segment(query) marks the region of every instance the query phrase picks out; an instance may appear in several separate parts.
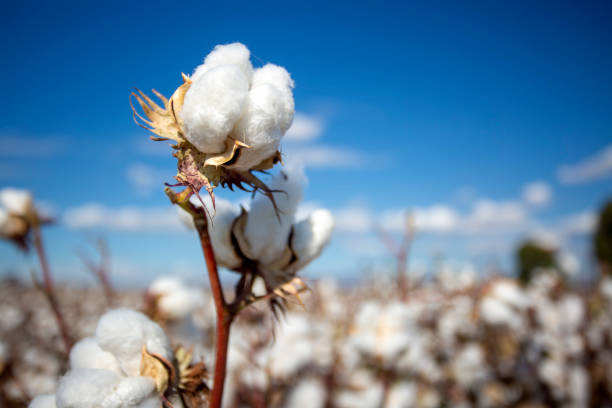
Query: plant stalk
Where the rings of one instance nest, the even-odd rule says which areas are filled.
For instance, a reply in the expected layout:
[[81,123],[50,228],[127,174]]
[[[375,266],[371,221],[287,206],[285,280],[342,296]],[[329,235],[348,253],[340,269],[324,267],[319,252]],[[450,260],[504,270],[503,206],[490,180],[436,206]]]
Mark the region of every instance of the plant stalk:
[[210,399],[210,408],[221,408],[225,380],[230,330],[235,313],[225,300],[212,245],[210,240],[206,210],[195,206],[189,201],[188,189],[177,195],[170,188],[166,188],[166,193],[172,202],[179,205],[185,210],[191,214],[200,242],[207,268],[210,285],[216,311],[216,342],[215,363],[213,379],[213,386]]
[[42,236],[39,223],[35,221],[32,226],[35,246],[43,276],[43,290],[49,302],[51,308],[56,320],[64,345],[66,353],[68,356],[73,344],[72,338],[69,332],[68,327],[62,314],[56,297],[54,284],[43,245]]

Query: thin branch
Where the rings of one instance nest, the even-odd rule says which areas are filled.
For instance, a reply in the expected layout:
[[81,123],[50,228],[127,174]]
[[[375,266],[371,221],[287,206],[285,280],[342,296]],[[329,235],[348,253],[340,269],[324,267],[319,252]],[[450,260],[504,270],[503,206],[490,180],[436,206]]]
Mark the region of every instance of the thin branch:
[[205,209],[194,205],[188,200],[192,192],[187,188],[177,195],[167,186],[165,191],[172,203],[177,204],[192,216],[196,230],[198,234],[208,271],[208,275],[216,311],[217,328],[216,337],[216,347],[213,386],[211,394],[210,408],[220,408],[222,401],[226,371],[228,348],[231,325],[235,315],[229,308],[224,296],[215,258],[208,231],[208,224],[207,215]]
[[66,323],[60,308],[56,297],[54,284],[51,273],[45,253],[40,228],[40,224],[37,222],[33,222],[32,226],[34,241],[43,276],[43,284],[40,288],[47,299],[54,315],[63,341],[66,354],[68,355],[73,344],[73,341]]

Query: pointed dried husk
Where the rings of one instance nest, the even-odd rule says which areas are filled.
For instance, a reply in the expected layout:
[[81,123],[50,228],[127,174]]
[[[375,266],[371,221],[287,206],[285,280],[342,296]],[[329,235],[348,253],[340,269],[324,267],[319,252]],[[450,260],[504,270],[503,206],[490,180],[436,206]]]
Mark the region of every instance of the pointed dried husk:
[[[241,150],[250,148],[246,144],[227,136],[224,152],[217,153],[202,153],[185,138],[184,126],[180,114],[182,110],[185,95],[192,83],[191,79],[186,75],[182,74],[183,84],[176,89],[169,100],[157,91],[151,91],[163,102],[163,107],[159,105],[139,89],[131,93],[130,104],[132,108],[135,122],[140,126],[154,133],[157,137],[152,136],[151,140],[175,142],[172,146],[176,151],[174,155],[178,161],[178,171],[175,178],[181,186],[190,187],[196,194],[204,187],[214,200],[212,189],[219,185],[232,189],[236,187],[242,190],[252,192],[259,190],[272,199],[272,191],[259,179],[251,172],[268,170],[280,161],[280,152],[276,151],[274,155],[262,161],[259,165],[247,170],[235,168],[235,164],[239,158]],[[139,113],[132,102],[132,97],[136,100],[141,109],[143,114]]]

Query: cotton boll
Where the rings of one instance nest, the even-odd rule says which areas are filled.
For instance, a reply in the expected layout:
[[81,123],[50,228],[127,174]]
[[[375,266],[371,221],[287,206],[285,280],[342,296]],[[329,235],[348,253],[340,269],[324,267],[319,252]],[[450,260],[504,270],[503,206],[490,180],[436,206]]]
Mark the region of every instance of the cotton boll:
[[161,312],[169,319],[182,319],[188,316],[195,309],[203,305],[204,301],[201,290],[190,288],[179,278],[171,276],[160,277],[153,281],[148,290],[149,293],[158,297],[157,305]]
[[96,332],[96,338],[99,345],[102,349],[112,353],[119,362],[124,372],[128,375],[135,376],[139,375],[142,347],[146,346],[147,352],[158,354],[170,361],[174,359],[169,340],[161,327],[141,313],[128,309],[117,309],[108,312],[100,318]]
[[92,369],[75,369],[68,372],[65,376],[61,378],[56,394],[56,402],[58,408],[99,408],[107,406],[110,408],[112,406],[103,404],[106,397],[114,392],[115,388],[119,383],[121,378],[117,373],[108,370]]
[[56,408],[56,399],[55,394],[47,394],[38,396],[31,401],[28,408]]
[[186,139],[190,142],[200,151],[206,153],[219,153],[224,151],[226,138],[243,112],[247,99],[249,88],[249,81],[238,65],[221,65],[211,69],[200,76],[192,83],[185,95],[183,107],[180,115],[183,120]]
[[416,385],[414,383],[406,382],[398,383],[392,386],[389,391],[385,408],[393,408],[412,407],[416,405],[417,393]]
[[0,205],[2,205],[7,213],[12,215],[23,216],[27,215],[32,208],[32,197],[29,191],[12,188],[5,188],[0,191]]
[[103,402],[103,407],[123,407],[143,408],[154,407],[159,407],[160,401],[158,396],[156,395],[155,384],[152,378],[140,376],[138,377],[129,377],[121,379],[115,387],[112,392],[107,395]]
[[268,64],[256,70],[253,76],[253,82],[248,97],[244,113],[233,132],[233,137],[247,144],[251,148],[242,150],[240,156],[233,167],[246,169],[254,167],[272,156],[278,148],[280,140],[291,125],[295,111],[294,101],[292,92],[293,82],[284,68],[272,64]]
[[287,247],[289,235],[298,204],[302,197],[302,189],[304,181],[303,169],[297,167],[287,167],[285,171],[280,172],[267,184],[271,190],[279,190],[274,196],[279,212],[280,223],[273,206],[268,197],[261,195],[257,196],[252,202],[244,232],[245,237],[249,245],[246,252],[250,254],[253,258],[264,264],[276,261],[283,253]]
[[290,393],[288,399],[287,407],[298,408],[321,408],[325,407],[326,395],[327,393],[325,388],[321,381],[314,379],[307,379],[300,382]]
[[216,67],[224,65],[237,65],[241,71],[250,82],[253,75],[253,69],[250,60],[250,52],[246,46],[237,42],[235,43],[221,45],[217,45],[206,57],[203,64],[197,67],[191,78],[194,82],[207,72]]
[[484,352],[481,346],[475,343],[470,343],[463,347],[452,362],[454,377],[457,382],[464,388],[470,388],[485,380],[488,375],[488,370],[486,364]]
[[70,365],[71,369],[104,369],[121,373],[120,368],[118,363],[114,356],[110,353],[101,349],[98,344],[95,338],[91,337],[83,339],[74,345],[70,352]]
[[215,258],[220,265],[231,269],[240,265],[241,261],[237,255],[232,244],[231,229],[235,220],[239,215],[239,209],[229,201],[217,198],[216,203],[216,211],[214,217],[209,222],[208,228],[213,248],[215,254]]
[[319,256],[324,247],[328,244],[332,234],[334,225],[334,221],[331,212],[325,209],[317,209],[308,218],[295,224],[292,242],[292,248],[298,259],[299,268],[303,267],[314,259]]

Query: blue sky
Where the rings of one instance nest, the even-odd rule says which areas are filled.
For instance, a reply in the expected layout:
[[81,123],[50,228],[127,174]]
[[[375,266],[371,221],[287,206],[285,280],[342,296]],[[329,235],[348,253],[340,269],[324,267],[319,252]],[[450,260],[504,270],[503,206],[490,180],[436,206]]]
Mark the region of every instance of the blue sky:
[[[426,4],[360,3],[212,3],[110,2],[101,7],[82,2],[13,2],[5,6],[0,27],[3,54],[0,109],[0,185],[30,188],[41,203],[52,209],[63,221],[45,232],[51,260],[60,278],[86,279],[74,250],[99,234],[110,242],[117,281],[140,285],[163,272],[199,276],[203,265],[193,236],[178,226],[160,186],[175,174],[175,161],[163,144],[156,145],[132,120],[127,98],[132,88],[157,89],[168,96],[180,82],[180,72],[190,73],[216,44],[240,41],[250,48],[254,65],[272,62],[286,67],[295,81],[296,127],[282,148],[289,158],[298,157],[307,163],[306,206],[326,206],[336,213],[338,225],[331,247],[309,269],[308,276],[359,276],[366,268],[392,265],[383,247],[372,230],[379,223],[398,235],[402,210],[413,209],[419,228],[413,254],[414,267],[426,268],[437,255],[458,266],[495,264],[509,270],[512,250],[517,241],[531,235],[550,242],[580,261],[580,271],[589,270],[588,232],[592,229],[594,213],[612,193],[612,6],[607,2],[582,4],[558,2],[430,2]],[[0,272],[18,272],[33,262],[5,243],[0,244]],[[111,221],[129,210],[136,219],[130,229]],[[238,199],[231,192],[216,192],[227,199]]]

